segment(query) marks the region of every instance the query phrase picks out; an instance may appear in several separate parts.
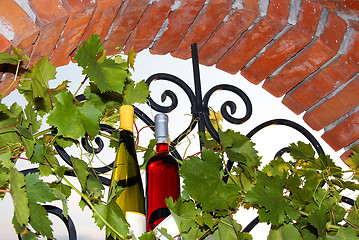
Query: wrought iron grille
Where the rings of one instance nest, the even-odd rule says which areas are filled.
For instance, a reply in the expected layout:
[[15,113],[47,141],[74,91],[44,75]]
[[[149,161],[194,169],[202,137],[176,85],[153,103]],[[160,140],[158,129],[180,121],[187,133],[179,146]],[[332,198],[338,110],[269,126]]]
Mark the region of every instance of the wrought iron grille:
[[[237,109],[237,104],[230,100],[223,103],[220,109],[222,115],[225,120],[232,124],[241,124],[248,120],[252,114],[252,105],[248,96],[242,90],[235,86],[227,84],[220,84],[211,88],[202,98],[202,94],[197,47],[196,43],[191,45],[194,82],[194,91],[181,79],[173,75],[164,73],[158,73],[151,76],[145,82],[150,86],[153,81],[168,81],[173,83],[180,87],[186,94],[190,101],[192,120],[179,136],[170,142],[170,153],[177,159],[182,160],[182,158],[176,150],[176,146],[191,132],[198,126],[198,132],[205,133],[205,128],[217,142],[220,142],[219,136],[211,122],[209,116],[209,100],[214,92],[219,90],[224,91],[229,91],[239,96],[245,105],[245,113],[243,117],[239,118],[233,117]],[[274,119],[262,123],[250,131],[246,136],[250,139],[257,133],[264,128],[273,125],[283,125],[294,129],[302,134],[312,145],[318,154],[325,154],[323,149],[319,143],[310,132],[300,125],[290,120],[282,119]],[[170,106],[163,106],[154,101],[150,96],[148,99],[149,107],[157,112],[168,113],[177,108],[178,104],[178,96],[171,90],[165,90],[160,97],[163,103],[167,97],[171,100]],[[67,219],[62,213],[62,209],[49,205],[44,205],[45,209],[51,214],[53,214],[61,219],[67,228],[69,240],[77,240],[77,235],[75,226],[70,216]],[[95,140],[97,147],[93,148],[91,144],[84,138],[81,139],[82,146],[87,152],[97,154],[103,150],[104,144],[100,137],[96,137]],[[106,166],[89,169],[90,173],[96,174],[104,185],[109,186],[111,180],[100,175],[109,172],[112,168]],[[154,131],[154,121],[138,108],[134,107],[135,115]],[[57,145],[55,147],[60,157],[70,166],[72,166],[71,157],[62,147]],[[250,232],[259,222],[259,218],[255,217],[241,232]],[[113,134],[116,130],[112,126],[100,123],[100,130]],[[274,157],[281,156],[289,151],[289,147],[284,147],[277,152]],[[38,168],[32,168],[21,171],[25,175],[29,173],[38,172]],[[355,201],[346,197],[342,197],[342,201],[353,206]],[[76,97],[80,102],[86,100],[84,95],[80,95]],[[67,171],[65,174],[69,176],[74,176],[74,171]],[[231,169],[234,162],[227,162],[227,168]],[[200,140],[199,145],[200,150],[202,150],[203,144]],[[225,176],[222,181],[228,181]],[[114,165],[111,162],[110,166]],[[22,237],[18,236],[19,240]]]

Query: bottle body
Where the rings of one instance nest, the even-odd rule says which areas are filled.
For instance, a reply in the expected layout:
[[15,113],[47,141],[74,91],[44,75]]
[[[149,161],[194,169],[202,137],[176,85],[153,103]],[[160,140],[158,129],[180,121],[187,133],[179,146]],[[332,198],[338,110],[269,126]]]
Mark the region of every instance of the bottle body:
[[165,123],[159,123],[157,118],[161,118],[156,115],[156,138],[157,142],[156,147],[156,153],[148,162],[146,168],[146,217],[147,231],[151,231],[163,220],[170,214],[165,201],[167,198],[171,197],[175,200],[177,200],[180,194],[180,186],[179,167],[177,162],[169,153],[168,136],[167,130],[163,131],[163,128],[167,128],[167,117],[162,115],[162,119],[166,119]]
[[[130,129],[124,127],[120,132],[119,144],[118,146],[115,163],[114,162],[112,177],[113,181],[111,182],[120,186],[124,189],[116,200],[116,202],[122,210],[130,227],[136,237],[137,238],[145,232],[146,228],[145,205],[143,185],[137,160],[135,145],[131,125]],[[127,116],[120,116],[120,121],[126,121],[122,119]],[[114,186],[111,183],[110,189],[110,193]],[[131,121],[133,121],[133,112],[132,114]],[[120,124],[122,129],[122,123],[120,123]]]

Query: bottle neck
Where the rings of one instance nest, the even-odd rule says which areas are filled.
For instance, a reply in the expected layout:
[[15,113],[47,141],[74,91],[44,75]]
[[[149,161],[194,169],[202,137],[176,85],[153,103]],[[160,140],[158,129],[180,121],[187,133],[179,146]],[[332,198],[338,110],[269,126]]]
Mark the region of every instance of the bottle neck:
[[156,146],[156,154],[165,154],[163,153],[168,154],[169,152],[169,146],[167,142],[160,142],[162,143],[157,143]]

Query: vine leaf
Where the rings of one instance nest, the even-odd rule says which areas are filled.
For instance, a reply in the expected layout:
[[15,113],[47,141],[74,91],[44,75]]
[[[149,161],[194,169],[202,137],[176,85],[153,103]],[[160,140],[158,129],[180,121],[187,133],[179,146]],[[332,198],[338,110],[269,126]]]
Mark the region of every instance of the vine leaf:
[[34,230],[42,235],[52,239],[52,227],[51,229],[52,222],[48,219],[48,214],[45,208],[38,203],[42,203],[51,202],[59,199],[55,195],[52,190],[47,183],[43,182],[39,177],[39,173],[33,173],[25,175],[26,189],[29,201],[30,217],[30,224],[34,229]]
[[44,203],[53,201],[58,199],[54,194],[52,190],[48,185],[48,184],[39,179],[39,173],[30,173],[32,174],[27,174],[25,178],[26,184],[26,188],[29,200],[30,201]]
[[49,238],[53,238],[52,229],[51,227],[52,223],[48,218],[48,214],[45,208],[39,204],[35,203],[37,202],[30,201],[29,203],[30,211],[30,223],[34,230],[42,235],[47,237]]
[[168,207],[183,237],[186,239],[186,236],[188,236],[188,239],[194,239],[195,234],[197,229],[196,228],[196,220],[197,216],[201,214],[201,210],[196,208],[195,204],[192,200],[187,201],[185,200],[180,196],[175,203],[171,197],[165,200]]
[[[284,173],[282,176],[273,176],[269,177],[266,173],[258,172],[257,181],[254,187],[249,191],[243,201],[258,205],[259,208],[263,208],[267,211],[259,211],[260,218],[265,219],[269,219],[272,224],[278,226],[284,223],[289,217],[294,220],[298,218],[300,215],[290,204],[283,196],[283,190],[286,178]],[[268,216],[263,216],[265,214]]]
[[133,47],[132,46],[128,54],[128,58],[127,61],[129,66],[133,69],[134,69],[134,65],[136,56],[136,54]]
[[357,239],[358,237],[359,231],[358,231],[351,227],[341,227],[338,231],[336,235],[335,236],[331,236],[327,237],[328,239],[337,240],[348,240]]
[[128,67],[127,63],[116,63],[115,60],[107,58],[103,60],[98,61],[96,56],[103,50],[103,45],[102,45],[100,36],[93,34],[87,41],[83,42],[83,45],[79,47],[76,54],[74,58],[77,62],[83,69],[82,73],[88,75],[91,81],[92,81],[97,85],[101,92],[111,91],[122,92],[126,80],[128,75]]
[[221,220],[218,224],[218,229],[219,230],[214,233],[214,238],[215,240],[226,239],[230,239],[247,240],[251,240],[252,238],[250,234],[248,233],[241,233],[241,229],[242,229],[241,225],[231,218],[232,217],[227,216],[226,218],[221,219]]
[[148,85],[146,84],[144,80],[142,80],[135,85],[134,82],[131,82],[125,86],[125,88],[123,92],[123,104],[131,105],[135,103],[145,103],[147,100],[147,98],[150,93]]
[[270,232],[267,239],[270,240],[284,240],[288,239],[297,240],[301,240],[302,238],[298,230],[294,225],[290,224],[285,224],[277,228],[271,228]]
[[[116,202],[116,200],[121,193],[123,189],[119,188],[114,188],[110,198],[108,204],[106,205],[100,202],[94,206],[98,213],[103,217],[105,221],[113,227],[120,233],[126,236],[129,234],[129,226],[121,209]],[[99,216],[95,211],[93,217],[97,226],[102,230],[105,225],[105,223]],[[118,237],[108,226],[106,229],[106,235],[109,236],[111,235],[116,240]]]
[[308,217],[308,222],[316,228],[318,232],[319,236],[324,236],[326,232],[326,224],[329,220],[329,218],[327,214],[328,208],[327,206],[326,208],[326,204],[321,204],[318,208],[311,212],[309,216]]
[[183,179],[184,184],[183,189],[198,202],[200,202],[204,211],[219,210],[224,210],[229,208],[235,208],[236,201],[238,197],[238,193],[240,190],[240,186],[233,184],[227,184],[222,181],[221,171],[222,169],[222,161],[217,153],[205,149],[202,153],[203,160],[197,157],[191,157],[185,161],[180,170],[180,173],[184,180]]
[[75,157],[72,157],[71,155],[71,161],[73,164],[74,170],[79,181],[81,185],[83,191],[86,190],[87,177],[88,177],[90,173],[88,171],[88,164],[84,161]]
[[255,145],[250,139],[243,135],[239,133],[232,130],[228,130],[225,132],[219,131],[220,140],[221,144],[229,159],[234,162],[239,162],[238,166],[247,178],[252,181],[255,177],[255,171],[258,167],[260,165],[260,161],[261,157],[259,157],[257,153],[258,153],[254,147]]
[[32,90],[33,96],[33,98],[39,98],[37,97],[45,98],[46,96],[45,94],[48,90],[48,84],[49,80],[55,79],[56,71],[56,66],[50,63],[49,59],[45,57],[41,59],[32,67],[32,68],[23,75],[22,81],[29,81]]
[[[11,160],[12,156],[12,153],[9,147],[5,147],[7,148],[1,150],[0,153],[0,166],[10,169],[16,166],[15,165]],[[1,180],[0,182],[0,187],[1,185]],[[0,172],[2,172],[1,170]]]
[[17,222],[21,225],[26,225],[29,221],[30,213],[29,204],[28,206],[29,201],[27,195],[25,187],[25,179],[24,175],[14,168],[10,168],[10,193],[12,197],[14,206],[14,218],[15,216]]
[[55,108],[50,112],[47,121],[48,125],[54,126],[58,128],[58,134],[75,139],[77,139],[84,135],[86,131],[90,136],[95,136],[98,132],[99,129],[98,120],[101,115],[101,113],[91,102],[87,102],[83,105],[77,106],[74,103],[72,93],[64,91],[57,94],[55,99],[59,100],[54,104]]
[[1,52],[0,55],[0,64],[6,64],[6,63],[14,65],[18,64],[18,62],[19,60],[17,56],[13,55],[10,54],[5,52]]

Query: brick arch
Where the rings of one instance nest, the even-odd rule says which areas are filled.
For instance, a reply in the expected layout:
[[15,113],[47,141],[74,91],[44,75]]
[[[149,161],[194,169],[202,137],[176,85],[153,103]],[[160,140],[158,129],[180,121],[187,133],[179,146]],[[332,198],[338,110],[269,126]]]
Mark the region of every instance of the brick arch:
[[[194,42],[198,43],[200,63],[204,65],[214,65],[219,69],[233,74],[238,72],[253,84],[259,84],[275,97],[283,97],[282,103],[297,114],[304,113],[303,118],[314,130],[324,129],[323,139],[336,151],[359,143],[359,74],[359,1],[355,0],[330,1],[325,0],[131,0],[0,0],[0,52],[10,52],[10,45],[21,48],[31,59],[22,66],[28,68],[43,56],[47,56],[55,66],[66,65],[71,59],[78,45],[93,33],[99,34],[104,41],[104,46],[109,54],[114,54],[117,46],[123,46],[126,52],[132,45],[137,53],[144,49],[149,49],[152,54],[170,54],[174,57],[184,59],[190,58],[190,45]],[[11,78],[9,73],[2,73],[1,92],[10,84]],[[341,158],[346,158],[351,151],[347,151]]]

